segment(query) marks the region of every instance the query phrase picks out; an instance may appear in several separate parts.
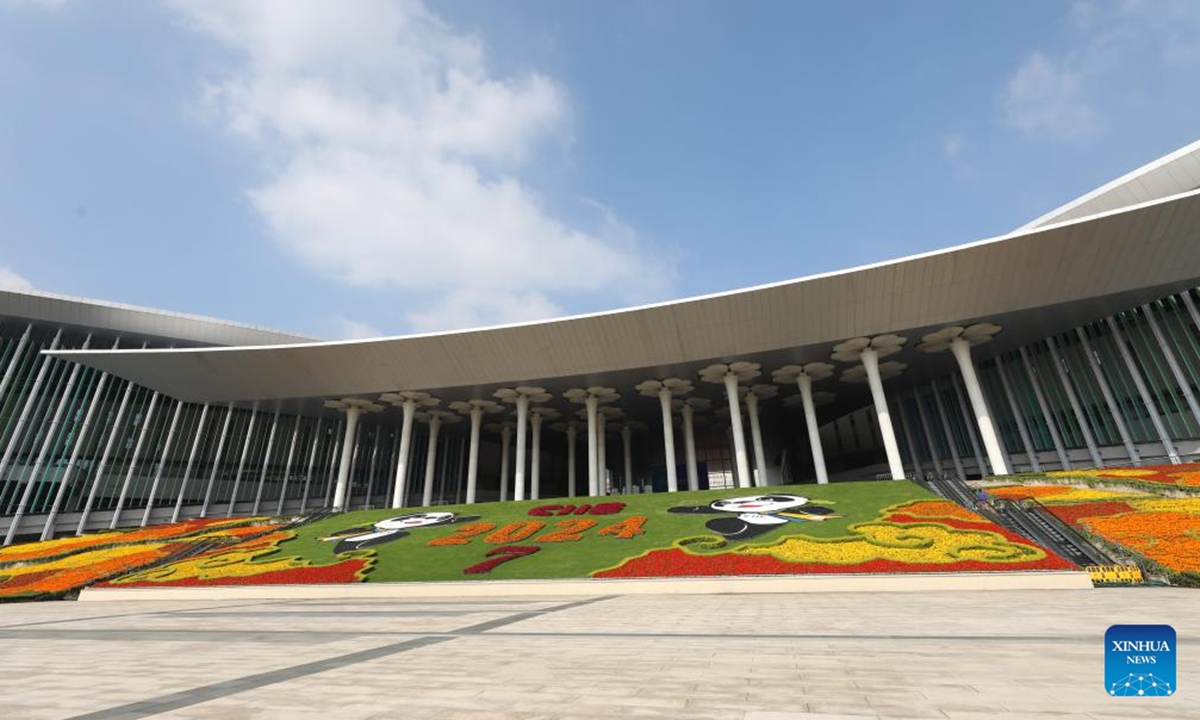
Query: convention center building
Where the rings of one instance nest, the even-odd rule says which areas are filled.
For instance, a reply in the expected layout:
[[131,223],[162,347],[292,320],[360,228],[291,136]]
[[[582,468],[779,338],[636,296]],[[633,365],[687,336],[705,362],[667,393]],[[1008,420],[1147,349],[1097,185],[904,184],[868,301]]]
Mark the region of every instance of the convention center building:
[[201,517],[259,514],[286,515],[346,510],[867,479],[1002,474],[1019,471],[1177,463],[1200,455],[1200,143],[1195,143],[1077,199],[1008,234],[947,249],[811,277],[629,309],[497,327],[352,341],[325,341],[208,318],[34,292],[0,291],[0,530],[6,543]]

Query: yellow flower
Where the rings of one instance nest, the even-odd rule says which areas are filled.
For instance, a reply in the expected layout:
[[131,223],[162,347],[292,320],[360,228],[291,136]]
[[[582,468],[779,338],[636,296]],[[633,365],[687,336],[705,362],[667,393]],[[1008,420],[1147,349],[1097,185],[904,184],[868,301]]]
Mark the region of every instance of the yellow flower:
[[965,560],[975,560],[991,562],[1022,562],[1044,558],[1046,554],[1033,546],[1012,542],[1000,534],[988,531],[955,529],[939,524],[902,524],[877,522],[855,525],[851,529],[858,537],[824,540],[800,536],[790,536],[771,546],[743,548],[742,553],[754,555],[771,555],[784,562],[806,563],[855,564],[881,559],[920,564],[947,564]]

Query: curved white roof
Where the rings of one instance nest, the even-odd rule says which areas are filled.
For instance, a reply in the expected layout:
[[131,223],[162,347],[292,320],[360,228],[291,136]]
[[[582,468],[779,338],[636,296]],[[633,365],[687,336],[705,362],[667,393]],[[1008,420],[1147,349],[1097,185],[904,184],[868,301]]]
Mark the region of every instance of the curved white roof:
[[[1197,283],[1200,278],[1200,190],[1161,194],[1189,184],[1199,142],[1124,179],[1133,189],[1108,185],[1011,234],[940,251],[763,286],[623,310],[506,326],[378,339],[246,347],[132,351],[60,351],[55,354],[129,378],[177,398],[200,401],[248,401],[375,394],[400,389],[459,389],[474,394],[505,384],[533,381],[553,386],[690,373],[709,361],[739,358],[782,363],[827,358],[832,344],[850,337],[897,331],[913,339],[932,328],[987,319],[1001,323],[1006,331],[988,352],[1042,337]],[[1147,180],[1161,171],[1179,179],[1176,184]],[[1128,204],[1129,193],[1155,196]],[[925,366],[945,360],[925,356]]]
[[80,298],[38,291],[20,291],[0,289],[0,317],[40,322],[55,326],[74,326],[90,330],[104,329],[123,336],[153,338],[207,345],[261,345],[313,341],[311,337],[207,317],[184,314],[117,303]]
[[1027,230],[1098,214],[1191,191],[1200,188],[1200,140],[1139,168],[1042,216],[1023,226],[1018,230]]

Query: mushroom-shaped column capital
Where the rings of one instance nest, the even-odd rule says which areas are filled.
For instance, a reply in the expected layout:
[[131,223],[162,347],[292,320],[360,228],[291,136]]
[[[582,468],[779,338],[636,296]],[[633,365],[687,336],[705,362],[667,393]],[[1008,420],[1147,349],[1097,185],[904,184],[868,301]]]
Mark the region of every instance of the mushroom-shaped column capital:
[[948,326],[922,336],[922,342],[915,347],[918,351],[929,353],[941,352],[951,349],[958,341],[972,347],[991,341],[1001,330],[1000,326],[986,322],[964,326]]
[[503,407],[497,402],[487,399],[472,399],[470,400],[453,402],[449,404],[450,409],[467,416],[472,416],[477,413],[480,415],[485,415],[498,414],[503,412]]
[[323,404],[325,408],[337,410],[343,412],[368,413],[379,412],[383,410],[383,406],[369,400],[361,398],[345,398],[338,400],[326,400]]
[[889,333],[871,337],[857,337],[846,340],[834,346],[831,358],[839,362],[856,363],[860,361],[864,352],[868,350],[874,351],[877,357],[882,358],[898,353],[907,341],[907,337]]
[[543,388],[530,386],[519,386],[512,388],[503,388],[496,390],[493,394],[494,397],[501,400],[506,403],[515,404],[522,398],[527,398],[529,403],[544,403],[552,400],[552,395]]
[[410,405],[423,408],[434,407],[440,403],[440,399],[433,396],[427,392],[419,391],[395,391],[397,392],[384,393],[379,396],[379,401],[399,407]]
[[693,383],[689,380],[678,378],[670,377],[661,379],[652,379],[641,382],[635,388],[641,395],[649,397],[657,397],[664,392],[671,396],[680,396],[690,394],[694,389]]
[[454,412],[447,410],[433,409],[416,413],[416,419],[421,422],[429,424],[435,423],[442,425],[459,422],[462,418]]
[[836,366],[826,362],[817,361],[799,365],[786,365],[779,368],[772,373],[772,378],[775,383],[782,384],[790,384],[799,382],[802,377],[807,377],[812,383],[832,377]]
[[762,368],[760,364],[746,361],[735,361],[728,363],[714,363],[700,370],[698,374],[702,381],[717,384],[724,384],[727,376],[732,375],[736,378],[738,383],[744,383],[760,376]]
[[589,399],[600,405],[613,403],[620,400],[621,396],[616,389],[612,388],[597,386],[593,386],[585,388],[573,388],[568,390],[563,393],[563,397],[572,403],[581,405],[586,404]]

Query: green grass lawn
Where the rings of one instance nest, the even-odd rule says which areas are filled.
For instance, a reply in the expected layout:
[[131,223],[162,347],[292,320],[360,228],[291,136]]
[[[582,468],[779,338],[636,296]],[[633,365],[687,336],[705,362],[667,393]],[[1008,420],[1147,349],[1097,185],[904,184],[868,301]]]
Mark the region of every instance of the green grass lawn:
[[[877,519],[885,508],[905,502],[936,498],[908,481],[867,481],[829,485],[800,485],[753,489],[730,489],[599,498],[549,499],[534,501],[351,512],[298,528],[296,538],[284,542],[276,552],[256,558],[255,563],[297,555],[317,565],[327,565],[346,557],[376,555],[376,562],[366,579],[376,582],[498,579],[581,578],[654,548],[667,548],[680,539],[700,536],[719,537],[705,527],[705,523],[719,515],[669,513],[670,507],[707,505],[710,501],[766,492],[795,494],[810,498],[811,503],[835,510],[837,517],[817,522],[792,523],[752,540],[730,542],[720,550],[731,551],[742,545],[767,543],[785,535],[801,533],[815,538],[834,538],[850,534],[848,526]],[[336,542],[321,540],[344,530],[364,526],[402,514],[428,511],[479,517],[474,521],[414,529],[405,537],[339,556],[333,552]],[[546,523],[544,528],[513,545],[541,548],[534,553],[499,564],[485,574],[464,574],[463,570],[487,560],[487,552],[502,546],[484,541],[490,533],[481,533],[458,545],[428,545],[429,541],[461,533],[470,523],[489,523],[497,529],[531,521]],[[605,515],[570,515],[569,520],[595,520],[596,525],[583,531],[577,541],[539,543],[538,538],[559,529],[554,525],[569,518],[529,516],[529,511],[540,506],[591,503],[625,503],[621,512]],[[627,538],[599,534],[606,528],[636,516],[645,518],[642,534]]]

